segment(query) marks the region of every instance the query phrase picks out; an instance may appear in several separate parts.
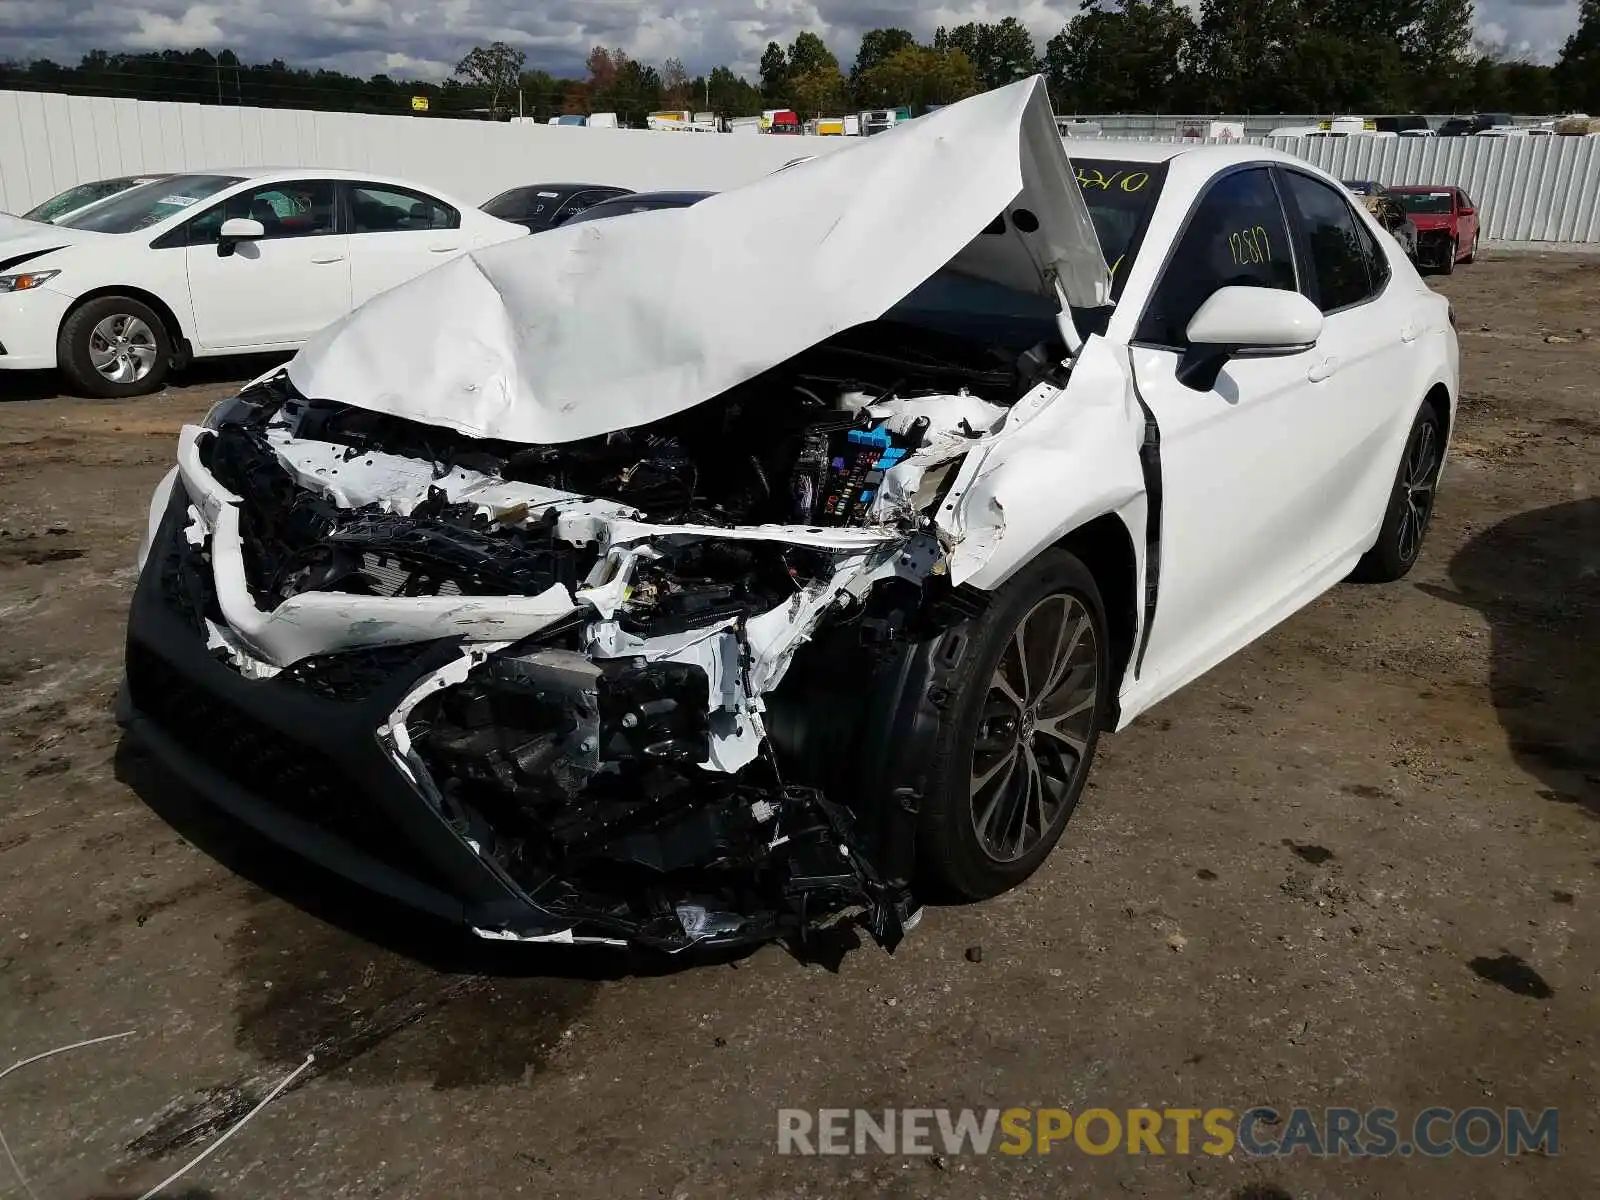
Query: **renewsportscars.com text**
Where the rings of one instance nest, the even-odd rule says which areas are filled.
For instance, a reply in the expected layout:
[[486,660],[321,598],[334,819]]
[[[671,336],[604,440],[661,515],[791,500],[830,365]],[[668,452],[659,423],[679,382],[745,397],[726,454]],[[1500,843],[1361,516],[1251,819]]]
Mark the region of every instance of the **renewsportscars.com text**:
[[1260,1106],[1240,1111],[1228,1108],[1086,1109],[1075,1113],[1061,1108],[959,1109],[779,1109],[777,1125],[778,1152],[787,1155],[1025,1155],[1057,1152],[1096,1155],[1185,1155],[1286,1157],[1299,1153],[1314,1157],[1511,1156],[1532,1153],[1554,1156],[1559,1153],[1559,1111],[1550,1110],[1427,1107],[1406,1120],[1393,1108],[1295,1108],[1285,1114]]

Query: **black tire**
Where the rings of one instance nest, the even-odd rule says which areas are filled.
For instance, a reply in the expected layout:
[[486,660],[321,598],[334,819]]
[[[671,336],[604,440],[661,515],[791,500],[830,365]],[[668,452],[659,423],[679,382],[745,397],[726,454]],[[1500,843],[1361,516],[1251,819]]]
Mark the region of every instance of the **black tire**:
[[1471,264],[1475,262],[1476,256],[1478,249],[1479,236],[1476,232],[1468,252],[1462,259],[1462,264]]
[[1452,239],[1437,269],[1440,274],[1449,275],[1453,273],[1456,265],[1458,249],[1458,243]]
[[1424,403],[1419,410],[1407,439],[1377,540],[1360,560],[1351,578],[1363,582],[1385,583],[1397,581],[1407,575],[1418,559],[1433,512],[1444,446],[1442,417],[1431,402]]
[[[987,610],[973,622],[950,684],[951,697],[937,738],[930,777],[938,781],[923,798],[918,845],[919,881],[929,898],[965,901],[986,899],[1015,887],[1033,874],[1059,840],[1081,797],[1111,697],[1108,636],[1101,594],[1090,571],[1072,554],[1053,548],[1033,561],[997,592]],[[1028,688],[1017,648],[1024,620],[1031,617],[1033,634],[1025,639],[1036,669],[1047,643],[1055,644],[1049,656],[1060,667],[1035,672],[1056,686],[1036,685],[1031,706],[1013,706],[995,686],[1001,672],[1018,693]],[[1007,842],[1014,827],[1017,845],[1000,854],[979,834],[980,804],[988,811],[991,842]],[[1092,696],[1085,707],[1083,669],[1092,663]],[[977,771],[986,769],[996,773],[973,795]],[[1077,632],[1071,654],[1059,653],[1074,634],[1052,635],[1051,628]],[[1026,792],[1012,787],[1016,770],[1026,771]],[[1068,735],[1081,744],[1081,753],[1066,749]],[[1003,763],[1008,747],[1013,766],[1009,774]]]
[[[70,312],[58,334],[57,358],[60,369],[77,393],[96,397],[127,398],[155,392],[165,385],[173,354],[171,335],[162,319],[149,306],[133,298],[113,295],[95,298]],[[133,342],[119,349],[126,351],[126,361],[130,364],[125,382],[109,377],[94,366],[93,353],[116,353],[120,347],[93,345],[104,322],[126,317],[126,327],[137,331]],[[153,353],[146,370],[140,358]]]

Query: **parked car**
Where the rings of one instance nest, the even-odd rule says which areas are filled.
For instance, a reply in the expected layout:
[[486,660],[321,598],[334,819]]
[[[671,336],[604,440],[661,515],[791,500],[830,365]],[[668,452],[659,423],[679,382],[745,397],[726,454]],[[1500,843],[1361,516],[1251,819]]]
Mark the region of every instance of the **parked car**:
[[1038,77],[955,104],[851,150],[699,201],[668,221],[606,221],[484,249],[381,296],[180,434],[176,465],[155,493],[129,623],[120,719],[184,780],[272,838],[373,887],[499,940],[687,948],[800,936],[853,912],[891,949],[930,893],[978,899],[1011,889],[1040,867],[1076,809],[1102,732],[1120,728],[1347,577],[1395,581],[1418,561],[1457,408],[1458,350],[1451,309],[1337,181],[1299,158],[1260,147],[1096,142],[1094,155],[1069,161]]
[[595,204],[565,223],[577,224],[640,212],[687,207],[696,204],[715,193],[705,191],[659,191],[632,193]]
[[519,224],[536,233],[557,226],[602,201],[633,194],[631,189],[605,185],[564,183],[521,186],[501,193],[481,206],[482,211],[494,217]]
[[1422,266],[1448,275],[1458,262],[1469,264],[1474,261],[1479,247],[1481,220],[1477,207],[1463,189],[1449,185],[1439,186],[1417,185],[1390,188],[1391,193],[1406,209],[1409,219],[1417,228],[1417,261]]
[[1395,133],[1401,136],[1431,135],[1433,131],[1425,116],[1418,114],[1377,116],[1372,119],[1375,127],[1378,131]]
[[131,397],[159,389],[173,364],[195,357],[295,349],[315,332],[373,296],[467,251],[527,235],[527,230],[405,181],[358,173],[317,169],[273,170],[251,168],[183,174],[141,185],[46,225],[0,237],[0,370],[60,367],[75,390],[100,397]]
[[1475,118],[1455,116],[1447,119],[1435,130],[1438,137],[1466,136],[1477,132],[1478,127]]
[[1354,194],[1362,198],[1368,210],[1402,247],[1410,259],[1415,263],[1418,253],[1418,227],[1409,220],[1405,206],[1382,184],[1372,180],[1344,181],[1344,186]]
[[125,176],[76,184],[21,215],[26,219],[47,223],[55,223],[107,198],[143,185],[168,178],[167,174],[157,173]]

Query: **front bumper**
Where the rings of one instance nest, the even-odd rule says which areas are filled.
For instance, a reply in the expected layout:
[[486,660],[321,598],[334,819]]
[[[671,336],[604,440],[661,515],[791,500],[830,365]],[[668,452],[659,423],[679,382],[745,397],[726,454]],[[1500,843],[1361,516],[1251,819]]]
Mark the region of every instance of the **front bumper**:
[[1434,267],[1447,265],[1452,259],[1452,243],[1450,230],[1443,228],[1419,230],[1417,237],[1417,259],[1420,264]]
[[484,935],[521,940],[584,941],[565,923],[544,912],[478,854],[396,767],[375,733],[419,679],[460,655],[455,639],[350,656],[324,670],[314,662],[270,679],[247,679],[207,650],[203,621],[209,580],[183,535],[189,500],[181,486],[174,488],[134,594],[127,635],[125,680],[118,702],[118,722],[186,783],[259,833],[343,877],[417,909],[469,925]]
[[0,369],[47,369],[57,366],[57,339],[61,324],[73,303],[72,298],[45,286],[24,292],[0,294]]

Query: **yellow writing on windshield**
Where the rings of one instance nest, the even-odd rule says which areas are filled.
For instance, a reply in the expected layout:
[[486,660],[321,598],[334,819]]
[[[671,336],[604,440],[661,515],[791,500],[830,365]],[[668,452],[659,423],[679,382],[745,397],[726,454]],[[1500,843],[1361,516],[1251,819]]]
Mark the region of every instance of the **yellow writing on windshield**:
[[1077,179],[1082,190],[1110,191],[1115,187],[1127,194],[1136,194],[1148,184],[1150,177],[1148,172],[1141,171],[1133,172],[1113,171],[1108,174],[1099,168],[1077,168]]

